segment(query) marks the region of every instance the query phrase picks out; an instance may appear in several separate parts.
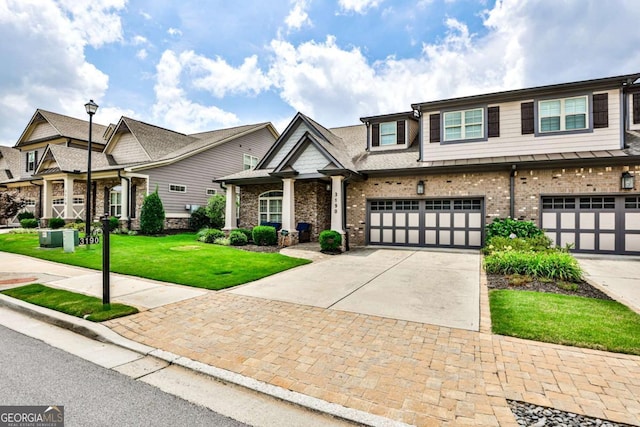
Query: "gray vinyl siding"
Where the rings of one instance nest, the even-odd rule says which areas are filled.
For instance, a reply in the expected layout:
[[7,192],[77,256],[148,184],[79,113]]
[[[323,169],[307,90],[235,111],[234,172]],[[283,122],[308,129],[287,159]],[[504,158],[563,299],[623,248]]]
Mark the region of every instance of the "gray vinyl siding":
[[151,160],[145,151],[132,134],[127,132],[119,136],[117,140],[113,142],[114,146],[110,153],[112,155],[116,162],[126,164],[124,163],[142,162]]
[[[521,103],[535,101],[531,99],[524,99],[516,101],[488,105],[500,107],[500,137],[494,138],[479,142],[461,142],[453,144],[429,143],[429,120],[423,120],[422,138],[423,142],[423,160],[430,161],[520,155],[589,151],[612,150],[620,149],[621,142],[620,137],[621,124],[620,109],[620,91],[617,89],[608,91],[608,110],[609,126],[605,128],[599,128],[587,133],[572,133],[537,136],[533,134],[521,135]],[[422,113],[426,119],[430,115],[441,111],[426,111]]]
[[301,174],[312,173],[317,173],[318,170],[322,169],[329,164],[329,160],[313,145],[309,145],[301,155],[296,160],[293,164],[292,167]]
[[[209,197],[206,193],[206,189],[216,189],[219,195],[224,193],[219,184],[211,181],[217,178],[243,171],[243,153],[261,158],[276,140],[268,129],[260,129],[260,130],[169,165],[140,171],[149,176],[149,191],[154,191],[156,187],[163,203],[167,216],[189,214],[184,205],[194,205],[205,206]],[[187,193],[169,192],[169,184],[183,185],[187,187]]]
[[300,121],[297,127],[291,134],[289,138],[281,147],[266,167],[267,168],[274,168],[278,166],[278,165],[293,148],[300,139],[305,132],[309,131],[309,129],[304,122]]

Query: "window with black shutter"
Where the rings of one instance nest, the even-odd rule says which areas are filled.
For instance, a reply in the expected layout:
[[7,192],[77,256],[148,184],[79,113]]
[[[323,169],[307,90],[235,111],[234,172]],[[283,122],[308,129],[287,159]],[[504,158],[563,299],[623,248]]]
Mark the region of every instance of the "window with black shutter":
[[534,123],[535,125],[534,110],[534,103],[532,102],[521,103],[521,134],[533,134],[535,131]]
[[401,120],[397,121],[397,127],[396,138],[397,144],[405,144],[405,122],[404,120]]
[[500,121],[499,106],[494,106],[492,107],[488,107],[487,111],[488,117],[488,123],[487,121],[488,129],[488,134],[487,134],[489,138],[494,137],[500,137]]
[[593,128],[608,128],[608,93],[603,93],[601,94],[593,94]]
[[372,135],[371,133],[372,139],[372,146],[377,148],[380,144],[379,135],[379,123],[378,125],[377,123],[372,125]]
[[435,143],[440,142],[440,114],[430,114],[429,117],[430,126],[429,139],[429,143]]
[[633,113],[633,123],[636,124],[640,123],[640,93],[634,93],[633,96],[633,103],[632,107]]

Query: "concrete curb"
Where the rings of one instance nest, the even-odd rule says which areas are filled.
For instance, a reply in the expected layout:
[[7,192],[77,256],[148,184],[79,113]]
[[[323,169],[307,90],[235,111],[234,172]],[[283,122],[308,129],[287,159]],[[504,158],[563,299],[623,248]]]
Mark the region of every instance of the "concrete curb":
[[169,352],[132,341],[114,332],[106,326],[32,304],[0,294],[0,305],[73,332],[98,341],[112,344],[143,355],[157,358],[192,371],[204,374],[224,383],[229,383],[317,412],[326,414],[333,417],[362,425],[376,427],[408,427],[408,424],[322,400],[267,383],[230,371],[212,366]]
[[595,288],[601,291],[614,300],[626,306],[633,311],[640,315],[640,307],[636,306],[628,300],[616,294],[610,290],[605,286],[604,286],[599,283],[588,277],[583,276],[583,280]]

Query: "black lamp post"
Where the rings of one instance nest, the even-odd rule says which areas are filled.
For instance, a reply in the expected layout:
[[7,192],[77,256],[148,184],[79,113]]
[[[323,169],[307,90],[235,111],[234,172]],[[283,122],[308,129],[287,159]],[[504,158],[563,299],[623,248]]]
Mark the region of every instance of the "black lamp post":
[[[92,118],[99,106],[91,99],[85,106],[86,111],[89,116],[89,124],[88,147],[87,181],[86,186],[86,218],[85,237],[89,239],[91,232],[91,164],[92,142]],[[87,247],[89,244],[87,239],[87,241]]]

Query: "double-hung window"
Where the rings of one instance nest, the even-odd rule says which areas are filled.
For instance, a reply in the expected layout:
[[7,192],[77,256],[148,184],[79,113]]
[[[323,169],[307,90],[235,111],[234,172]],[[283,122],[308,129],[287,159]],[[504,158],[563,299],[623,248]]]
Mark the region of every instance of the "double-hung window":
[[35,159],[36,153],[32,151],[27,153],[27,171],[33,171],[35,168]]
[[261,194],[259,197],[259,217],[260,223],[269,222],[282,223],[282,207],[283,191],[270,191]]
[[384,123],[380,123],[380,146],[384,146],[395,145],[397,144],[397,122],[386,122]]
[[116,186],[111,189],[109,196],[109,215],[115,217],[120,217],[122,214],[122,186]]
[[247,154],[243,154],[243,170],[247,170],[252,169],[257,165],[258,161],[258,157],[249,155]]
[[587,119],[588,109],[588,103],[587,96],[574,97],[550,100],[539,101],[538,105],[539,129],[539,133],[577,130],[588,129],[588,123]]
[[477,108],[468,110],[445,112],[443,120],[444,126],[444,141],[448,141],[484,138],[484,108]]

